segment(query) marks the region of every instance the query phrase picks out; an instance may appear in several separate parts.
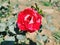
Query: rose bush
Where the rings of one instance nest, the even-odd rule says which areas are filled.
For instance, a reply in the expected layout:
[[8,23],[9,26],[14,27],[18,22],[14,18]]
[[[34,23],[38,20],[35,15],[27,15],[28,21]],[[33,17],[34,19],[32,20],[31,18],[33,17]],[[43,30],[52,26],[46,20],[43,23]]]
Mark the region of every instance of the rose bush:
[[40,14],[35,10],[32,8],[26,8],[26,9],[18,13],[17,23],[18,27],[21,31],[34,32],[34,31],[39,30],[40,27],[42,23],[42,18],[41,14]]

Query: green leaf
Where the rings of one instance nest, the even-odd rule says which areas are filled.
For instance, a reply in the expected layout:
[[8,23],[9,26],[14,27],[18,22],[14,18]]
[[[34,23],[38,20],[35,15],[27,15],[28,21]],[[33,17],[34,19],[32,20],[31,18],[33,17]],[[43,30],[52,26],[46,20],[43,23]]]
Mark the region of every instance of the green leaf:
[[53,36],[55,39],[60,41],[60,31],[56,31],[58,32],[54,32],[53,35]]
[[15,23],[16,20],[15,17],[12,17],[8,19],[7,26],[9,26]]
[[41,12],[43,11],[39,9],[38,13],[39,12],[40,14],[44,14]]
[[43,5],[47,6],[51,6],[52,4],[49,2],[43,2]]
[[60,44],[60,30],[57,31],[52,34],[57,44]]

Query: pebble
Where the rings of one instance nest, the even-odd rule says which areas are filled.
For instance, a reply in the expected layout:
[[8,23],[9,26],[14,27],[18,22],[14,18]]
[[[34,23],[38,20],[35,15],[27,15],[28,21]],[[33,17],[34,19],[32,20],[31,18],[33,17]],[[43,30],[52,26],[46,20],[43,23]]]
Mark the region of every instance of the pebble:
[[46,21],[47,19],[47,23],[51,24],[52,22],[52,16],[48,15],[47,14]]
[[47,29],[51,31],[54,31],[56,28],[52,25],[50,25],[50,26],[46,24],[45,27]]
[[1,32],[5,31],[6,25],[5,23],[0,23],[0,32]]
[[7,34],[4,38],[5,41],[15,41],[15,38],[13,36],[9,36]]

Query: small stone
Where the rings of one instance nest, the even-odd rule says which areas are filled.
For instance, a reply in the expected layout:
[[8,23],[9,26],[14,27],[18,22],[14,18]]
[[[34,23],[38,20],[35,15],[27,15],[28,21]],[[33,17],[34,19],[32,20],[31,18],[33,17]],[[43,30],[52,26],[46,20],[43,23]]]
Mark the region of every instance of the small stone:
[[5,23],[0,23],[0,32],[1,32],[5,31],[6,25]]
[[17,12],[19,11],[15,10],[11,13],[16,14],[17,14]]
[[0,38],[4,36],[2,35],[1,33]]
[[12,36],[8,36],[8,35],[4,37],[4,40],[7,41],[15,41],[15,37]]
[[38,41],[40,41],[42,37],[40,34],[37,34],[36,39]]
[[3,8],[2,11],[3,15],[5,12],[5,10]]
[[46,36],[42,36],[42,39],[45,43],[47,41],[48,37]]
[[22,41],[25,40],[26,37],[23,35],[17,35],[17,39]]
[[51,31],[54,31],[56,28],[52,25],[48,26],[50,25],[45,25],[45,28]]
[[46,18],[46,19],[49,24],[52,23],[52,16],[48,15]]
[[49,25],[47,23],[45,26],[46,29],[49,29]]
[[25,43],[28,44],[29,44],[29,40],[26,40]]
[[14,34],[16,34],[14,30],[14,25],[10,25],[12,26],[9,26],[9,31],[13,33]]
[[56,29],[52,24],[49,29],[52,31],[56,30]]

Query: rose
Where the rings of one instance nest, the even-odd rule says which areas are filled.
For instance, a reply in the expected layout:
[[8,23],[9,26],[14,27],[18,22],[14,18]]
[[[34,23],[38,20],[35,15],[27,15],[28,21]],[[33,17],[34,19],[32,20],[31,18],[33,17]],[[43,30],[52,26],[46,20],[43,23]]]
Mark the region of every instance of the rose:
[[26,8],[26,9],[18,13],[17,23],[18,27],[21,31],[33,32],[37,30],[39,30],[40,27],[42,23],[42,16],[35,10],[31,8]]

